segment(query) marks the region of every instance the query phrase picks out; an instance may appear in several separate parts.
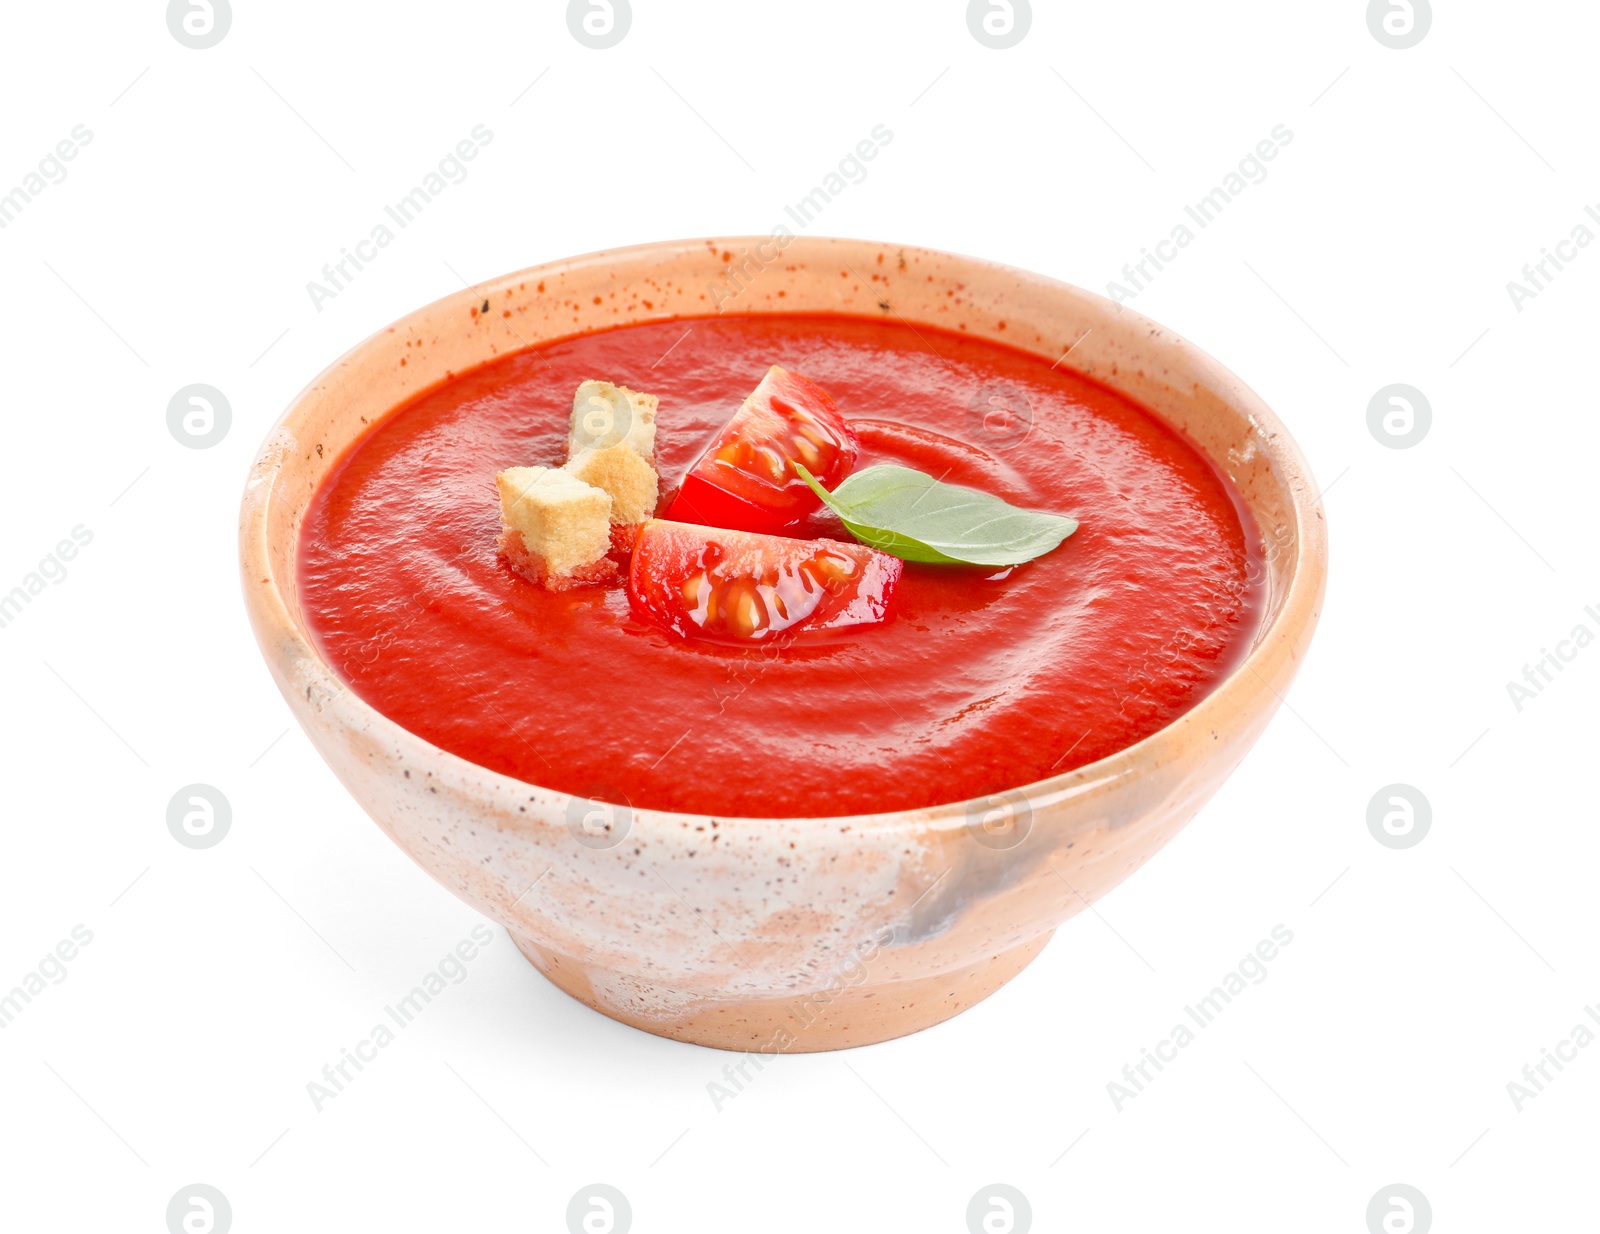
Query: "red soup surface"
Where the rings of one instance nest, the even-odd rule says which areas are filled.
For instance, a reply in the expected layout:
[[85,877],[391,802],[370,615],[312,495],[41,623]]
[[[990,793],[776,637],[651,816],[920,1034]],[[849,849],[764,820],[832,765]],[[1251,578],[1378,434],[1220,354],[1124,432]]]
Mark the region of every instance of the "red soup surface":
[[[853,316],[791,315],[690,319],[618,328],[539,346],[445,381],[387,417],[353,446],[320,487],[305,518],[300,556],[301,603],[323,654],[365,701],[414,733],[479,765],[556,790],[649,808],[729,816],[824,816],[915,808],[992,794],[1087,764],[1151,735],[1204,697],[1241,659],[1258,624],[1259,597],[1246,568],[1260,537],[1229,482],[1185,438],[1127,399],[1046,360],[966,335]],[[805,376],[828,390],[861,439],[860,467],[892,461],[1082,523],[1054,553],[1010,570],[907,564],[885,624],[845,629],[779,648],[688,641],[632,613],[623,586],[546,593],[513,574],[497,553],[499,468],[563,462],[570,400],[580,381],[595,377],[659,395],[657,450],[665,506],[681,477],[773,363]],[[825,510],[785,534],[851,539]]]

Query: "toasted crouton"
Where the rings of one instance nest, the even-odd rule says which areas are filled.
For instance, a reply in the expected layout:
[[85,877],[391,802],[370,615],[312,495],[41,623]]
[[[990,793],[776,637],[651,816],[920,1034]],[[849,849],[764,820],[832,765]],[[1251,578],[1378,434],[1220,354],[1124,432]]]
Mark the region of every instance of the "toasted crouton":
[[579,385],[575,394],[569,425],[568,458],[572,460],[585,451],[626,444],[646,461],[654,464],[655,419],[659,398],[649,394],[641,394],[608,382],[588,380]]
[[553,589],[606,580],[617,575],[617,565],[606,556],[611,544],[610,523],[612,499],[606,491],[588,484],[566,470],[542,467],[522,467],[503,470],[497,474],[503,529],[499,543],[513,569],[536,584]]
[[653,517],[658,498],[658,476],[650,463],[624,443],[608,447],[586,450],[570,459],[563,469],[579,479],[608,493],[611,499],[610,522],[620,525],[632,525]]

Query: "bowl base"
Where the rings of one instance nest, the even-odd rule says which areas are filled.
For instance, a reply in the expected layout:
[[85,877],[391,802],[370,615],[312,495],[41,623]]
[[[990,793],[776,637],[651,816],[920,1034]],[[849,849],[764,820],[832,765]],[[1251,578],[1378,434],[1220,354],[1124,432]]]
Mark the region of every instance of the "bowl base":
[[[831,992],[771,999],[709,1000],[590,966],[512,934],[513,943],[546,978],[570,996],[608,1017],[658,1036],[724,1050],[761,1053],[806,1053],[849,1048],[894,1039],[943,1022],[992,994],[1032,961],[1052,937],[1053,930],[968,967],[927,978],[847,986]],[[658,1014],[642,1014],[643,1008],[662,1009]]]

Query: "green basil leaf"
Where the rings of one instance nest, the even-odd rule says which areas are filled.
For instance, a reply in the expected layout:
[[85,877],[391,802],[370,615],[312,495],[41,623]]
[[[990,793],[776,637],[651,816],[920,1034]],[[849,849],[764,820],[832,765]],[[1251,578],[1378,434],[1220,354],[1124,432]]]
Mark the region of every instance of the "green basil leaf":
[[793,464],[797,473],[859,541],[908,561],[1005,567],[1026,562],[1051,551],[1080,526],[1076,519],[1018,508],[989,493],[939,481],[924,473],[892,464],[876,465],[850,475],[830,494],[802,464]]

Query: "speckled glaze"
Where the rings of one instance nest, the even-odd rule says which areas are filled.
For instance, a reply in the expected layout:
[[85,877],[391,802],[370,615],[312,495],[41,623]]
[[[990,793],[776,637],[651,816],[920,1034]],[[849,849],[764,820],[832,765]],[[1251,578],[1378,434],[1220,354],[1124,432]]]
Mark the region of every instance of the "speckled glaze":
[[[933,251],[843,239],[750,237],[655,244],[559,261],[481,284],[419,310],[362,343],[314,380],[270,432],[250,472],[241,513],[241,567],[246,603],[267,664],[303,728],[346,787],[387,834],[442,885],[506,928],[530,962],[563,990],[610,1017],[663,1036],[727,1049],[778,1052],[833,1049],[887,1040],[940,1022],[982,999],[1023,969],[1062,923],[1134,872],[1187,822],[1251,747],[1287,690],[1315,626],[1325,582],[1326,534],[1310,474],[1295,444],[1258,397],[1208,356],[1142,316],[1088,292],[1018,269]],[[1104,760],[1008,794],[1015,829],[997,837],[980,825],[997,801],[843,818],[716,818],[640,810],[615,822],[627,835],[609,849],[580,844],[569,797],[490,772],[434,747],[380,715],[350,691],[316,652],[298,608],[295,561],[299,524],[315,487],[349,443],[415,393],[501,354],[595,328],[681,316],[806,311],[888,315],[992,338],[1054,360],[1071,348],[1070,366],[1123,392],[1187,432],[1236,482],[1265,537],[1263,625],[1245,662],[1198,706],[1156,734]]]

